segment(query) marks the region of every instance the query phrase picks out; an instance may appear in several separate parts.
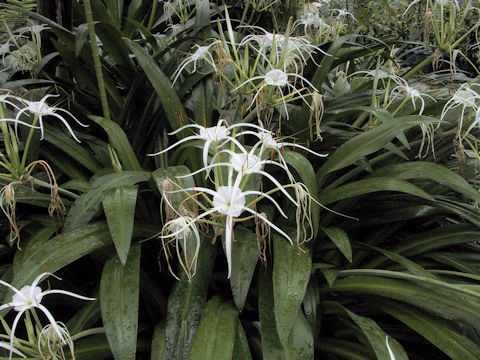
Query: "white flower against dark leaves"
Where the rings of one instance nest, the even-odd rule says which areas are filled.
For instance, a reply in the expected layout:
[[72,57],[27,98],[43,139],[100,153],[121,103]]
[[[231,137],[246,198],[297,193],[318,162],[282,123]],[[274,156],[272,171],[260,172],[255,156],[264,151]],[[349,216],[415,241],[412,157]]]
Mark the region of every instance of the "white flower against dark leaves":
[[169,146],[165,149],[159,152],[152,154],[148,154],[151,156],[159,155],[172,149],[183,143],[195,140],[201,140],[205,141],[203,148],[203,160],[204,166],[208,166],[208,153],[210,145],[213,144],[218,147],[228,141],[233,141],[238,146],[242,146],[235,138],[230,135],[233,129],[239,127],[248,127],[257,129],[261,128],[253,124],[245,123],[239,123],[228,126],[226,120],[220,119],[216,126],[208,127],[201,126],[197,124],[187,124],[172,132],[168,135],[174,135],[186,129],[193,128],[198,130],[198,134],[191,135],[181,139],[175,143]]
[[89,127],[77,120],[73,114],[66,110],[58,107],[53,106],[49,106],[45,101],[50,97],[54,97],[58,95],[46,95],[39,101],[30,101],[23,99],[22,100],[27,106],[23,108],[16,114],[15,121],[17,121],[23,113],[29,113],[35,116],[38,116],[38,122],[41,132],[41,140],[43,139],[44,135],[43,117],[50,116],[55,117],[61,121],[64,124],[68,131],[77,142],[81,142],[75,135],[71,127],[65,118],[57,112],[63,112],[69,115],[80,125],[84,127]]
[[[51,313],[41,302],[44,296],[52,294],[62,294],[84,300],[95,300],[95,299],[82,296],[68,291],[60,290],[49,290],[43,291],[38,285],[43,279],[53,274],[46,272],[37,276],[31,285],[26,285],[19,290],[6,282],[0,280],[0,285],[4,285],[14,292],[11,302],[0,306],[0,310],[11,308],[18,312],[12,325],[10,339],[10,347],[13,349],[15,331],[19,321],[24,312],[30,309],[36,308],[42,311],[45,315],[61,340],[65,340],[60,329]],[[11,359],[13,351],[11,349],[9,359]]]
[[393,88],[390,95],[395,96],[399,94],[400,92],[403,93],[406,99],[410,98],[412,102],[413,107],[416,111],[416,100],[419,99],[421,103],[421,107],[418,115],[422,115],[423,112],[425,107],[425,101],[423,97],[427,97],[434,101],[436,101],[433,97],[425,93],[422,93],[417,89],[408,85],[400,85],[394,88]]
[[462,130],[465,113],[470,107],[475,114],[475,119],[466,132],[464,136],[466,136],[473,127],[478,124],[479,120],[480,120],[478,116],[480,107],[477,103],[480,99],[480,93],[476,92],[473,88],[474,84],[472,85],[467,83],[463,83],[457,90],[453,95],[447,102],[443,108],[440,120],[444,118],[448,111],[452,109],[461,106],[461,113],[460,120],[458,128]]
[[[306,101],[304,97],[289,81],[289,77],[293,77],[302,81],[306,83],[316,91],[318,91],[307,79],[302,76],[295,73],[287,73],[280,69],[272,69],[265,74],[253,77],[247,80],[231,91],[235,91],[241,88],[248,83],[258,80],[262,80],[261,84],[254,96],[249,108],[251,107],[263,89],[267,86],[271,86],[275,87],[279,90],[284,107],[287,119],[289,118],[288,112],[286,104],[286,96],[291,95],[298,94],[302,98],[306,104],[310,107],[310,104]],[[286,87],[292,89],[292,92],[286,95],[282,89]]]
[[194,53],[190,55],[181,62],[179,66],[176,70],[173,75],[174,79],[172,85],[173,86],[177,80],[180,75],[187,66],[192,63],[194,67],[192,72],[196,71],[198,61],[203,60],[207,61],[214,69],[216,71],[214,60],[209,50],[214,45],[220,42],[220,40],[217,40],[206,46],[194,45],[197,49]]
[[[192,226],[192,223],[215,213],[226,216],[225,221],[225,245],[228,268],[228,278],[231,274],[231,254],[234,222],[243,212],[247,212],[260,219],[274,229],[293,244],[293,242],[287,234],[261,214],[248,207],[253,205],[262,198],[266,198],[272,202],[279,211],[282,216],[287,217],[277,202],[268,194],[258,191],[242,191],[238,185],[230,185],[226,186],[219,186],[216,191],[207,188],[199,187],[190,188],[172,191],[171,193],[184,192],[191,192],[203,193],[213,196],[211,202],[214,206],[196,217],[183,228],[176,231],[180,233],[185,229]],[[246,197],[250,195],[258,195],[257,199],[252,201],[250,204],[246,204]]]

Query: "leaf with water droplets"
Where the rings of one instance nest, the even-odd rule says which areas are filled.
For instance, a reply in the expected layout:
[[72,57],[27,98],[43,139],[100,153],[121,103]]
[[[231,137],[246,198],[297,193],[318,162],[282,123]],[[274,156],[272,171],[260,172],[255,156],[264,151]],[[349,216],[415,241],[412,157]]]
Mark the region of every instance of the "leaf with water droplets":
[[275,314],[276,325],[280,341],[285,348],[288,344],[288,339],[299,310],[303,301],[311,272],[312,265],[309,251],[293,246],[284,239],[274,235],[274,253],[273,282]]
[[102,318],[108,342],[115,359],[116,360],[135,360],[136,356],[137,333],[140,278],[140,262],[141,248],[138,243],[130,248],[130,252],[125,265],[123,266],[116,255],[108,260],[105,265],[102,274],[100,285],[100,298]]

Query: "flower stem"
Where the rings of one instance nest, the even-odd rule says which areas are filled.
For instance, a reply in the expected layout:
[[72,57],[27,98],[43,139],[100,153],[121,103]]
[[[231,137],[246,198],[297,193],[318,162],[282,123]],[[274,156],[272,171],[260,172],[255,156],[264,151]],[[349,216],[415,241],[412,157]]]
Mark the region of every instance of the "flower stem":
[[99,93],[104,116],[106,120],[111,120],[105,87],[105,84],[103,76],[98,47],[96,41],[96,35],[95,31],[93,15],[90,0],[85,0],[84,3],[85,17],[87,21],[87,24],[94,65],[96,76],[97,77]]
[[33,121],[32,126],[32,127],[29,132],[25,146],[23,152],[21,164],[21,169],[22,173],[25,167],[27,157],[29,148],[33,135],[33,133],[35,129],[34,127],[36,126],[39,120],[39,116],[40,115],[36,114]]

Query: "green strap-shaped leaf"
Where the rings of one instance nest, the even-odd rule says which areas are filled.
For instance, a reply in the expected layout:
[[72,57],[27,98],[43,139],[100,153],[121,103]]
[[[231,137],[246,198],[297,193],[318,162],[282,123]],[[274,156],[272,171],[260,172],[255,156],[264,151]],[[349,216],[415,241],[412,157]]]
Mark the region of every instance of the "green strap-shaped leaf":
[[55,232],[55,229],[52,227],[45,227],[38,231],[33,234],[26,242],[22,240],[22,251],[17,251],[14,258],[13,265],[13,269],[14,273],[19,273],[20,269],[26,258],[34,254],[45,245],[50,238]]
[[274,252],[273,283],[276,325],[280,341],[286,348],[288,344],[288,339],[299,310],[303,301],[311,272],[312,265],[309,251],[293,246],[286,240],[274,235]]
[[232,306],[221,302],[218,297],[213,297],[206,305],[202,313],[200,323],[191,343],[190,360],[202,360],[206,359],[225,360],[230,360],[232,359],[236,336],[238,321],[238,311]]
[[368,131],[356,136],[343,144],[334,152],[329,155],[328,159],[322,167],[317,171],[317,175],[320,180],[329,173],[341,169],[354,163],[365,156],[373,153],[381,149],[393,139],[405,130],[406,130],[427,120],[422,117],[414,116],[409,116],[405,118],[399,118],[394,121],[390,121],[382,124],[372,130]]
[[[348,341],[341,340],[334,338],[320,338],[318,348],[324,353],[330,353],[338,356],[342,359],[355,360],[372,360],[371,350],[364,346]],[[390,360],[389,358],[384,360]]]
[[165,339],[166,335],[166,325],[165,321],[161,321],[155,328],[151,344],[151,360],[166,360],[166,343]]
[[[372,347],[378,360],[383,360],[390,359],[386,342],[387,334],[378,326],[376,322],[369,318],[357,315],[346,308],[337,302],[326,301],[322,304],[326,312],[335,312],[340,313],[350,318],[360,329]],[[389,345],[395,353],[396,360],[408,360],[408,356],[400,344],[394,338],[389,338]]]
[[101,176],[95,180],[88,192],[78,197],[68,213],[65,223],[65,230],[69,231],[83,225],[88,223],[99,209],[106,192],[110,189],[120,186],[133,185],[139,182],[150,180],[151,172],[135,171],[124,171],[119,173],[114,173]]
[[105,265],[102,274],[100,285],[100,297],[102,318],[108,342],[115,359],[116,360],[136,360],[136,355],[138,316],[139,295],[140,281],[140,264],[141,246],[137,244],[131,247],[129,256],[124,266],[120,263],[116,255],[108,260]]
[[249,347],[247,339],[242,325],[240,321],[237,321],[236,339],[233,353],[232,360],[252,360],[252,358]]
[[407,162],[390,165],[375,171],[371,176],[373,177],[380,176],[385,176],[398,178],[403,180],[416,179],[428,179],[439,183],[459,192],[477,202],[480,202],[480,193],[462,177],[456,173],[436,163],[419,161],[417,162]]
[[207,292],[212,274],[213,265],[215,260],[215,247],[210,244],[210,240],[203,239],[200,249],[197,264],[198,271],[189,281],[185,275],[175,286],[168,300],[166,336],[166,347],[167,359],[189,360],[190,343],[199,323],[201,313],[206,301]]
[[93,173],[95,173],[101,170],[101,166],[98,161],[94,157],[82,144],[78,144],[75,140],[68,136],[60,132],[52,131],[45,129],[45,140],[64,152],[76,160],[77,164],[85,167]]
[[89,360],[94,359],[96,360],[111,359],[112,355],[108,342],[104,334],[99,335],[89,336],[75,341],[75,360]]
[[328,236],[346,258],[350,262],[352,262],[352,251],[350,241],[348,235],[342,229],[334,227],[327,227],[329,228],[321,227],[322,231]]
[[47,270],[53,273],[83,256],[111,243],[112,241],[106,222],[100,222],[75,229],[56,236],[47,242],[33,253],[26,256],[18,266],[18,272],[15,273],[12,285],[18,288],[31,284],[36,277]]
[[124,131],[118,124],[111,120],[108,120],[102,117],[97,116],[89,115],[89,118],[94,121],[103,128],[108,135],[110,143],[117,153],[122,165],[124,170],[137,171],[141,171],[142,168],[128,139]]
[[260,269],[259,278],[259,297],[258,302],[261,337],[261,346],[263,358],[265,360],[285,360],[285,356],[283,351],[283,347],[279,339],[275,319],[274,302],[274,298],[272,278],[272,273],[268,272],[263,269]]
[[234,300],[237,307],[240,311],[242,310],[249,290],[251,281],[259,256],[257,237],[255,233],[245,228],[239,227],[235,227],[234,232],[235,235],[232,250],[232,272],[230,278],[230,284]]
[[402,192],[421,197],[433,201],[433,197],[420,188],[405,181],[390,177],[375,177],[352,182],[329,191],[322,192],[319,198],[320,202],[325,206],[334,202],[374,192],[383,191],[395,191]]
[[424,337],[441,350],[451,359],[458,360],[475,360],[480,359],[480,346],[458,331],[453,330],[448,322],[411,306],[406,306],[398,302],[384,301],[378,307],[383,311],[388,313],[402,322]]
[[320,210],[319,205],[315,202],[318,201],[318,188],[317,179],[315,175],[315,172],[311,164],[306,157],[298,153],[286,150],[283,155],[286,162],[290,166],[300,175],[301,180],[307,188],[314,201],[311,202],[311,218],[314,232],[314,236],[316,236],[318,229]]
[[159,98],[170,125],[174,130],[177,129],[187,122],[187,117],[186,112],[181,102],[173,88],[169,79],[163,72],[151,56],[137,43],[131,40],[124,38],[130,49],[136,57],[139,64],[152,84]]
[[285,350],[287,360],[314,360],[314,343],[312,330],[301,309],[299,309],[290,334],[287,347]]
[[[358,273],[358,276],[350,276],[345,278],[337,279],[332,287],[326,287],[322,288],[322,292],[342,292],[380,296],[414,305],[434,314],[444,317],[460,320],[475,327],[480,323],[480,313],[479,296],[472,296],[470,290],[462,289],[446,283],[442,286],[432,279],[426,278],[419,279],[413,275],[397,273],[405,279],[417,280],[418,284],[410,281],[396,279],[391,276],[388,278],[384,278],[377,276],[368,276],[360,275],[360,271],[341,273],[345,275],[353,275]],[[374,273],[371,269],[369,273]]]
[[132,185],[130,186],[122,186],[107,190],[102,201],[103,206],[113,241],[117,251],[118,256],[123,265],[125,265],[127,258],[132,238],[136,203],[138,191],[138,186]]

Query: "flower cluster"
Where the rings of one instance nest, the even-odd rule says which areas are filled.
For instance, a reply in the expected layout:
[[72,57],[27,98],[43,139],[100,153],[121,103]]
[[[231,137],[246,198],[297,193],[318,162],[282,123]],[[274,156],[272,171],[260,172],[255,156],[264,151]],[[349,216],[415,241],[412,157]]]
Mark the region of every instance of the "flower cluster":
[[[285,210],[272,195],[280,193],[304,215],[297,216],[297,222],[309,222],[309,210],[310,202],[305,200],[311,196],[304,185],[296,182],[282,155],[282,147],[298,147],[322,157],[301,145],[276,140],[274,134],[260,126],[248,123],[239,123],[228,126],[226,120],[220,120],[216,126],[204,127],[194,124],[186,125],[171,134],[194,128],[197,132],[178,141],[164,150],[153,155],[164,153],[181,144],[194,140],[203,140],[203,167],[187,175],[188,177],[202,172],[206,172],[206,178],[212,183],[212,187],[195,187],[182,188],[178,185],[176,189],[165,190],[162,195],[174,218],[165,223],[160,238],[164,241],[175,240],[181,265],[187,271],[187,275],[193,275],[194,271],[193,267],[200,244],[198,225],[203,224],[213,225],[217,233],[224,233],[225,249],[228,266],[228,277],[230,277],[232,268],[232,243],[234,239],[234,224],[252,219],[259,221],[273,229],[293,244],[292,238],[263,213],[258,211],[259,202],[265,199],[276,209],[281,216],[287,218]],[[282,171],[288,180],[288,184],[282,184],[277,177],[264,170],[267,165]],[[187,259],[188,238],[195,238],[194,256]],[[182,194],[187,197],[179,205],[175,206],[170,196],[175,194]],[[258,139],[251,147],[242,144],[241,140],[248,136]],[[269,191],[263,189],[262,178],[266,178],[272,184]],[[293,197],[287,190],[292,189]],[[303,224],[298,224],[297,228],[302,228]],[[179,246],[183,247],[183,253],[179,250]],[[309,237],[308,233],[302,236]]]

